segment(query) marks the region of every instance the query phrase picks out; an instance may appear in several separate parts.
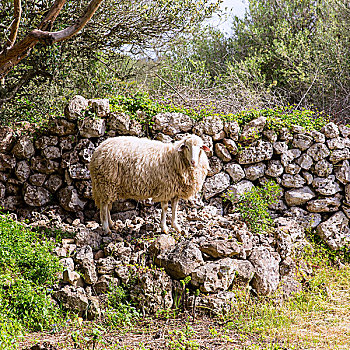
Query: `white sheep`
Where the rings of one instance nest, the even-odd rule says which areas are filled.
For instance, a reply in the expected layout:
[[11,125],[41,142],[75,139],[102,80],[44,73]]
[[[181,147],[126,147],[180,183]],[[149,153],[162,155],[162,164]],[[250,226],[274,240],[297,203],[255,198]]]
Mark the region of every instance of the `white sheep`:
[[171,201],[172,209],[172,226],[180,233],[181,229],[177,222],[177,210],[179,199],[187,199],[199,192],[203,184],[209,168],[208,158],[203,150],[208,152],[209,148],[204,145],[202,139],[195,135],[190,135],[175,143],[168,143],[141,138],[126,136],[110,138],[99,145],[93,153],[89,168],[91,174],[93,199],[100,210],[101,226],[106,233],[110,233],[110,229],[113,225],[110,214],[110,210],[114,201],[118,199],[127,199],[142,200],[150,198],[155,202],[161,202],[161,230],[167,234],[168,230],[166,223],[166,212],[168,208],[168,202]]

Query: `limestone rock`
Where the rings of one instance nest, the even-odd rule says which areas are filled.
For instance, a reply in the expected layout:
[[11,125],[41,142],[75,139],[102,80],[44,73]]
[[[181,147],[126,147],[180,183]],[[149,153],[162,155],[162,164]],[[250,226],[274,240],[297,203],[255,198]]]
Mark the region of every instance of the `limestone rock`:
[[268,163],[267,170],[266,168],[265,175],[272,177],[278,177],[282,175],[284,170],[284,169],[280,161],[278,160],[270,160]]
[[295,134],[293,140],[293,146],[303,151],[306,150],[312,145],[313,141],[312,137],[305,134]]
[[18,139],[14,146],[12,150],[12,153],[19,159],[25,159],[27,160],[34,155],[35,151],[33,141],[27,136],[22,136],[22,137]]
[[348,138],[350,135],[350,127],[349,127],[345,125],[339,125],[339,130],[342,136],[346,138]]
[[0,153],[0,171],[6,171],[6,170],[15,168],[16,164],[16,158],[13,156]]
[[313,129],[310,133],[310,134],[313,138],[316,143],[325,143],[325,135],[322,133],[318,131],[314,130]]
[[326,145],[322,143],[316,143],[310,147],[307,151],[307,155],[311,156],[315,161],[319,161],[329,156],[330,152]]
[[47,159],[40,157],[33,157],[31,160],[31,167],[33,171],[46,174],[51,174],[55,172],[59,169],[59,163],[55,161]]
[[235,256],[240,254],[241,250],[241,244],[234,239],[223,240],[221,239],[211,239],[201,242],[199,249],[202,251],[201,252],[206,254],[214,258],[222,258]]
[[342,166],[337,166],[335,172],[336,179],[345,185],[346,184],[350,182],[350,164],[348,160],[346,160],[340,165]]
[[204,198],[207,200],[212,197],[222,192],[226,189],[227,189],[230,184],[230,178],[228,174],[224,173],[219,173],[209,178],[207,178],[203,186],[203,190]]
[[281,181],[282,186],[289,188],[302,188],[305,183],[305,179],[298,174],[294,175],[286,174],[285,173],[282,177],[282,183]]
[[58,144],[58,140],[59,140],[57,136],[42,136],[35,140],[35,148],[42,150],[50,146],[55,146]]
[[285,172],[291,175],[295,175],[299,173],[301,171],[301,167],[297,164],[293,163],[288,164],[285,168]]
[[309,170],[313,164],[313,160],[309,155],[304,153],[295,161],[300,165],[300,167],[306,170]]
[[49,128],[48,130],[50,134],[61,136],[72,135],[76,133],[76,124],[61,118],[57,119],[55,119],[50,122]]
[[246,180],[242,180],[242,181],[230,186],[228,190],[229,194],[230,192],[230,197],[234,202],[238,202],[239,199],[241,195],[242,195],[246,192],[248,192],[252,190],[253,187],[254,189],[254,184],[251,182]]
[[337,137],[332,139],[327,140],[327,144],[329,149],[333,150],[334,149],[342,149],[346,147],[347,146],[346,139],[345,139],[341,137]]
[[331,122],[330,122],[323,127],[321,131],[326,137],[327,138],[331,139],[339,136],[339,129],[337,125],[335,123]]
[[104,119],[90,118],[86,118],[78,121],[79,132],[81,136],[86,138],[99,137],[103,136],[105,134],[106,126],[105,121]]
[[208,157],[212,157],[213,155],[213,149],[214,149],[212,137],[210,137],[210,136],[205,134],[200,137],[202,138],[204,145],[205,145],[209,148],[209,152],[207,154]]
[[220,143],[216,143],[215,146],[215,154],[224,162],[228,162],[232,160],[231,154],[230,153],[224,145]]
[[29,179],[29,183],[36,186],[42,186],[44,183],[47,177],[47,175],[38,173],[31,175]]
[[259,137],[259,135],[263,130],[265,126],[266,122],[266,117],[259,117],[251,121],[244,126],[241,134],[239,140],[242,142],[248,143],[253,141]]
[[341,161],[345,160],[350,159],[350,152],[349,148],[343,148],[345,149],[333,150],[331,153],[329,159],[333,164],[335,164]]
[[153,119],[154,123],[152,127],[155,131],[160,131],[167,135],[173,136],[181,132],[190,132],[194,124],[194,120],[188,116],[184,114],[180,113],[173,113],[167,112],[165,113],[160,113],[154,116]]
[[93,99],[89,100],[89,104],[90,104],[93,111],[97,116],[97,117],[102,118],[107,116],[110,112],[109,100],[107,99]]
[[87,259],[83,260],[82,267],[84,275],[84,281],[88,284],[93,284],[97,282],[98,280],[98,278],[95,265],[93,261],[94,260],[90,260]]
[[282,141],[277,141],[279,142],[274,142],[273,145],[274,152],[277,154],[282,154],[288,151],[288,146],[286,142]]
[[349,221],[343,212],[339,211],[332,216],[326,221],[321,223],[317,228],[317,233],[330,248],[334,250],[338,250],[342,248],[350,243],[350,236]]
[[234,141],[238,141],[240,130],[239,124],[235,121],[226,121],[224,124],[224,130],[227,136]]
[[209,168],[208,175],[209,177],[219,173],[222,169],[223,165],[222,161],[217,157],[215,156],[209,158],[209,164],[210,170]]
[[255,146],[251,146],[247,148],[242,149],[242,150],[238,155],[238,162],[241,164],[248,164],[257,163],[262,161],[271,159],[273,154],[273,148],[271,143],[259,140]]
[[47,181],[45,182],[44,187],[48,189],[51,193],[55,193],[63,184],[63,182],[62,178],[58,175],[50,175]]
[[307,186],[303,186],[305,187],[290,190],[285,193],[285,199],[288,206],[296,206],[305,204],[307,202],[315,197],[315,196],[314,192]]
[[86,202],[81,200],[80,199],[78,195],[77,191],[74,187],[70,186],[63,188],[58,192],[58,196],[60,204],[65,210],[72,212],[80,211],[84,209]]
[[316,192],[317,192],[323,195],[328,196],[333,195],[338,192],[342,190],[341,189],[339,185],[335,180],[335,175],[331,175],[326,178],[314,178],[313,182],[312,184]]
[[149,248],[149,251],[152,257],[156,257],[160,254],[164,252],[168,249],[174,246],[175,246],[176,242],[174,238],[171,236],[167,234],[162,234],[153,242],[151,244]]
[[24,191],[24,199],[25,203],[31,206],[43,206],[50,202],[50,192],[45,189],[41,187],[37,187],[30,185],[26,185]]
[[15,170],[15,174],[18,180],[23,183],[24,182],[27,180],[30,174],[30,167],[28,163],[28,162],[23,160],[23,161],[18,162]]
[[263,176],[264,176],[266,169],[266,165],[263,163],[259,163],[248,166],[247,165],[244,169],[245,176],[247,180],[252,181],[254,181]]
[[71,120],[75,120],[83,116],[83,112],[88,108],[88,100],[81,96],[77,95],[72,98],[72,99],[67,105],[65,108],[64,112],[67,119]]
[[89,304],[88,299],[84,291],[84,289],[80,288],[76,288],[72,286],[65,286],[60,290],[54,293],[53,297],[61,303],[63,307],[67,309],[78,313],[79,316],[82,316],[87,309]]
[[310,212],[317,212],[315,213],[322,212],[334,212],[338,210],[341,204],[340,198],[336,197],[329,197],[327,198],[323,198],[309,201],[307,204],[307,210]]
[[61,152],[59,148],[55,146],[48,146],[42,150],[42,154],[44,158],[51,159],[56,159],[61,157]]
[[90,179],[90,173],[87,167],[84,165],[77,163],[79,164],[73,164],[68,167],[68,171],[71,178],[73,179],[82,180],[86,180]]
[[333,165],[326,160],[324,159],[322,159],[315,164],[314,168],[314,172],[317,176],[322,177],[328,177],[333,171]]
[[196,134],[200,136],[203,134],[208,134],[206,135],[212,136],[218,134],[222,129],[223,131],[223,123],[222,119],[218,116],[209,116],[211,117],[206,117],[201,121],[194,126],[193,131]]
[[229,174],[232,179],[233,182],[235,183],[241,180],[245,177],[245,173],[243,169],[239,164],[233,163],[229,163],[225,165],[224,170]]
[[99,274],[106,275],[111,275],[114,273],[114,269],[115,269],[118,263],[117,262],[112,256],[109,256],[105,258],[100,258],[97,262],[97,271]]
[[223,139],[223,143],[228,151],[233,155],[236,155],[238,152],[238,148],[236,144],[233,140],[225,138]]
[[16,140],[13,130],[9,127],[5,126],[0,126],[0,153],[5,153],[9,152],[12,148]]
[[263,135],[272,143],[275,143],[276,142],[278,138],[277,134],[274,130],[266,129],[263,131]]
[[247,285],[254,275],[254,267],[247,261],[242,261],[229,258],[225,258],[214,262],[208,262],[204,265],[197,268],[191,273],[191,284],[195,287],[199,287],[202,292],[209,293],[214,293],[220,291],[227,291],[233,283],[237,273],[240,280],[239,283],[242,284]]
[[182,279],[191,274],[196,268],[204,263],[202,255],[199,249],[196,245],[191,242],[179,242],[173,249],[165,251],[163,254],[158,255],[157,259],[159,267],[163,267],[168,274],[175,279]]
[[249,260],[255,268],[255,273],[251,283],[253,287],[256,291],[258,295],[268,295],[272,293],[277,289],[279,282],[280,278],[279,271],[279,266],[280,258],[278,253],[272,252],[269,248],[264,246],[255,247],[250,255]]
[[137,274],[136,280],[134,286],[131,290],[130,295],[132,300],[139,309],[148,314],[154,314],[160,311],[167,310],[171,308],[173,304],[172,291],[172,280],[164,271],[157,269],[152,269]]

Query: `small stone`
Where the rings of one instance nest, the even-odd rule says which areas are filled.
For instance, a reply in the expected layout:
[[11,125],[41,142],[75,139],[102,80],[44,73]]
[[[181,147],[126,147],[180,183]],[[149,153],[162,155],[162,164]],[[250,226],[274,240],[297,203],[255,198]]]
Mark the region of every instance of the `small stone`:
[[341,161],[345,160],[350,159],[350,152],[349,148],[343,148],[345,149],[333,150],[331,153],[329,159],[333,164],[335,164]]
[[201,252],[206,254],[214,258],[222,258],[235,256],[240,254],[241,250],[241,244],[234,239],[222,240],[223,239],[209,240],[211,239],[201,242],[200,247]]
[[340,199],[337,197],[333,197],[331,198],[324,198],[320,199],[312,200],[307,203],[307,210],[310,212],[317,212],[315,213],[322,212],[333,212],[338,210],[341,204]]
[[49,125],[48,132],[51,134],[60,136],[73,135],[76,133],[76,124],[61,118],[51,120]]
[[16,140],[15,135],[13,131],[10,127],[4,126],[0,126],[0,153],[5,153],[9,152],[12,148]]
[[299,174],[295,175],[285,174],[282,177],[282,186],[289,188],[298,188],[303,187],[304,183],[305,185],[305,181]]
[[224,130],[221,130],[220,132],[212,136],[213,140],[214,141],[218,141],[223,140],[226,135]]
[[245,173],[243,169],[239,164],[233,163],[229,163],[224,166],[224,170],[229,174],[233,181],[235,183],[241,180],[245,177]]
[[63,307],[69,310],[77,312],[79,316],[82,316],[87,309],[89,304],[88,298],[82,288],[75,289],[75,287],[67,285],[58,291],[53,293],[53,297],[59,301]]
[[306,150],[312,145],[313,141],[312,137],[305,134],[295,134],[293,140],[293,146],[303,151]]
[[307,184],[307,185],[311,185],[313,181],[313,177],[311,173],[305,171],[304,170],[302,174]]
[[328,177],[333,171],[333,165],[324,159],[321,160],[315,164],[314,171],[315,174],[320,177]]
[[282,154],[288,151],[288,146],[286,142],[285,142],[277,141],[279,142],[274,142],[273,145],[274,152],[277,154]]
[[331,122],[330,122],[323,127],[321,131],[326,137],[327,138],[331,139],[339,136],[339,129],[337,125],[335,123]]
[[234,201],[234,202],[238,202],[238,201],[243,194],[250,191],[255,187],[253,183],[249,181],[245,180],[243,180],[231,186],[230,186],[228,190],[228,192],[230,195],[230,199]]
[[212,138],[208,135],[202,135],[201,137],[205,146],[207,146],[209,148],[209,152],[207,154],[208,157],[212,157],[213,155],[213,148],[214,150],[213,142]]
[[68,171],[71,178],[73,179],[82,180],[86,180],[90,179],[90,173],[87,167],[84,165],[77,163],[79,164],[73,164],[68,167]]
[[203,186],[203,194],[205,199],[208,200],[208,199],[217,195],[227,189],[230,184],[230,177],[228,174],[224,173],[220,173],[208,178],[207,178]]
[[117,266],[117,262],[113,257],[109,256],[105,258],[100,258],[97,262],[97,271],[99,274],[106,275],[112,275],[114,272],[115,267]]
[[84,110],[88,109],[88,100],[81,96],[77,95],[72,98],[72,99],[67,105],[65,108],[64,112],[67,119],[71,120],[75,120],[83,116]]
[[248,164],[257,163],[262,161],[271,159],[273,155],[273,148],[271,143],[259,140],[258,140],[256,145],[245,148],[238,154],[238,159],[237,159],[240,164]]
[[348,138],[350,135],[350,127],[349,127],[346,125],[340,125],[339,128],[340,132],[343,137]]
[[348,160],[344,160],[341,166],[337,166],[335,171],[335,175],[338,181],[339,181],[344,185],[350,182],[350,165]]
[[278,160],[270,160],[268,163],[267,170],[266,168],[265,175],[267,176],[274,177],[278,177],[282,175],[284,170],[284,169],[280,161]]
[[335,175],[331,175],[326,178],[316,178],[314,179],[312,184],[315,190],[316,191],[322,195],[324,195],[328,196],[333,195],[338,192],[341,191],[339,184],[335,182]]
[[33,171],[46,174],[51,174],[55,172],[59,169],[60,165],[58,162],[40,157],[33,157],[31,160],[31,167]]
[[281,155],[281,163],[284,167],[290,164],[295,158],[294,153],[289,150],[285,152]]
[[200,136],[203,134],[206,134],[210,136],[217,134],[223,130],[223,122],[220,116],[209,116],[207,117],[203,117],[205,118],[194,126],[193,131],[196,134]]
[[300,166],[302,168],[306,170],[309,170],[313,164],[313,160],[309,155],[304,153],[304,154],[299,157],[296,161]]
[[215,152],[218,157],[224,162],[228,162],[232,160],[232,158],[229,152],[224,145],[220,143],[216,143],[215,146]]
[[280,140],[285,141],[291,141],[293,138],[292,134],[290,133],[290,129],[286,127],[284,127],[279,130],[279,136]]
[[259,135],[263,130],[265,126],[266,122],[266,117],[259,117],[251,121],[244,126],[241,134],[239,140],[242,142],[249,143],[255,140],[259,137]]
[[18,162],[15,170],[15,174],[18,180],[23,183],[24,182],[27,180],[30,174],[30,167],[28,163],[28,162],[23,160],[23,161]]
[[154,116],[153,119],[154,124],[152,127],[154,130],[159,131],[167,135],[173,136],[181,132],[190,132],[194,124],[194,120],[185,114],[179,113],[165,112],[167,113],[160,113]]
[[89,104],[90,104],[93,111],[97,116],[97,117],[102,118],[106,117],[110,112],[109,100],[107,99],[93,99],[89,100]]
[[62,178],[58,175],[50,175],[49,179],[45,182],[44,187],[48,189],[51,193],[54,193],[62,186],[63,182]]
[[312,130],[310,133],[310,134],[313,138],[316,143],[325,143],[325,135],[322,133],[315,130]]
[[258,163],[246,167],[244,168],[244,172],[247,180],[254,181],[263,176],[264,176],[266,169],[266,165],[263,163]]
[[48,146],[42,150],[42,156],[48,159],[56,159],[61,157],[61,152],[59,148],[55,146]]
[[224,130],[227,136],[234,141],[238,141],[240,130],[239,124],[235,121],[229,121],[224,123]]
[[42,186],[44,183],[47,177],[47,175],[38,173],[30,176],[29,181],[32,185],[38,186]]
[[30,138],[26,136],[22,136],[24,137],[19,138],[17,142],[15,144],[12,150],[12,153],[19,159],[23,159],[27,160],[35,154],[34,144]]
[[41,187],[37,187],[30,185],[26,185],[24,191],[24,199],[25,203],[31,206],[43,206],[50,202],[50,193],[45,189]]
[[83,210],[87,202],[80,200],[77,191],[74,187],[70,186],[69,186],[59,190],[58,195],[59,200],[60,204],[63,208],[64,209],[70,212],[74,212]]
[[294,163],[292,163],[288,164],[285,168],[285,172],[289,174],[294,175],[298,174],[301,170],[301,167],[298,165]]
[[307,151],[307,155],[311,156],[315,161],[318,161],[323,159],[329,156],[330,152],[326,145],[322,143],[316,143],[310,147]]
[[337,137],[332,139],[327,140],[327,144],[329,149],[333,150],[334,149],[342,149],[346,147],[347,146],[346,141],[347,140],[341,137]]
[[106,126],[105,121],[104,119],[90,118],[84,118],[86,119],[78,120],[78,122],[79,132],[82,137],[87,138],[96,137],[100,137],[104,135],[105,134]]
[[285,193],[285,199],[288,206],[296,206],[305,204],[307,202],[315,197],[314,193],[309,187],[305,186],[302,188],[294,189],[290,190]]
[[164,252],[168,249],[174,246],[175,246],[176,242],[174,238],[171,236],[167,234],[162,234],[153,242],[151,244],[149,248],[149,251],[152,257],[156,257],[160,254]]
[[209,177],[219,173],[222,169],[223,168],[223,164],[221,160],[217,157],[214,156],[209,158],[209,164],[210,170],[209,168],[208,175]]
[[233,140],[225,138],[223,140],[223,144],[225,145],[227,149],[232,155],[236,155],[238,152],[238,148],[236,144]]
[[270,130],[268,129],[263,131],[263,134],[271,143],[275,143],[276,142],[278,137],[275,131],[274,130]]

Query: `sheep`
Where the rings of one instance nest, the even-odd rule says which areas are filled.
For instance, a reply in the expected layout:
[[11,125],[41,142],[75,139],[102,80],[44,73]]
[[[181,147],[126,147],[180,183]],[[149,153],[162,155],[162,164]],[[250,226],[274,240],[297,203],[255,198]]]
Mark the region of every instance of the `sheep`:
[[101,143],[94,151],[89,166],[92,183],[92,194],[96,205],[100,210],[101,225],[105,233],[109,234],[114,225],[110,215],[112,204],[116,199],[127,199],[142,200],[150,198],[155,202],[161,202],[161,231],[167,234],[166,215],[169,200],[171,201],[172,209],[172,216],[171,225],[176,231],[181,232],[181,228],[177,222],[177,210],[179,199],[188,199],[200,191],[209,169],[209,163],[206,153],[210,149],[203,144],[202,139],[195,135],[190,135],[175,143],[163,143],[158,141],[128,136],[123,136],[110,138]]

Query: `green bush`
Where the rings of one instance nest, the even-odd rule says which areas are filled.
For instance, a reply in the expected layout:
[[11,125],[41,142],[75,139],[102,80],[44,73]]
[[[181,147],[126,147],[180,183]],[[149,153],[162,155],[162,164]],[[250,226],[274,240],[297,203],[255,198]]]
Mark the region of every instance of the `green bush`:
[[16,222],[6,215],[0,215],[0,349],[10,349],[16,338],[25,330],[38,331],[47,330],[51,328],[62,320],[63,313],[52,300],[50,294],[50,287],[57,278],[57,274],[60,270],[58,258],[52,254],[53,245],[37,233],[32,231],[23,224]]
[[[273,180],[265,183],[262,187],[255,187],[241,195],[235,205],[235,207],[252,232],[259,233],[265,232],[272,223],[272,220],[269,213],[268,208],[269,205],[277,202],[280,194],[280,187]],[[237,201],[232,193],[228,193],[228,198],[234,203]]]

